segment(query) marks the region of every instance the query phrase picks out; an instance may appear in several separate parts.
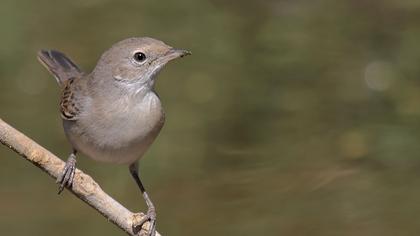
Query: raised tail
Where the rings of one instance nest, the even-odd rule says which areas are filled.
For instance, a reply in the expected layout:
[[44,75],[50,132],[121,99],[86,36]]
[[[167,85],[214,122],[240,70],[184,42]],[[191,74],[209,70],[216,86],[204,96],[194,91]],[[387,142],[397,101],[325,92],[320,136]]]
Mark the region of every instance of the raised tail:
[[65,84],[65,81],[71,78],[81,76],[83,73],[76,64],[71,61],[67,56],[60,52],[55,50],[42,50],[38,52],[38,59],[47,69],[51,74],[53,74],[59,84],[61,85]]

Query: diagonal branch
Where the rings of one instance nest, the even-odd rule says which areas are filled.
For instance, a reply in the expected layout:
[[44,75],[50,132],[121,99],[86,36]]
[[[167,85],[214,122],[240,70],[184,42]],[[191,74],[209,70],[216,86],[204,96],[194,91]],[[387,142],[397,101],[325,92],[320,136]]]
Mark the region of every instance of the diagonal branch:
[[[117,226],[129,235],[134,236],[138,234],[143,235],[147,235],[147,230],[149,227],[148,221],[144,224],[142,229],[132,227],[144,218],[144,213],[133,213],[127,209],[103,191],[97,183],[88,175],[77,169],[75,175],[72,189],[68,189],[77,197],[92,207]],[[11,149],[55,179],[61,172],[65,164],[63,161],[41,146],[29,138],[0,119],[0,142]],[[161,235],[156,232],[157,236]]]

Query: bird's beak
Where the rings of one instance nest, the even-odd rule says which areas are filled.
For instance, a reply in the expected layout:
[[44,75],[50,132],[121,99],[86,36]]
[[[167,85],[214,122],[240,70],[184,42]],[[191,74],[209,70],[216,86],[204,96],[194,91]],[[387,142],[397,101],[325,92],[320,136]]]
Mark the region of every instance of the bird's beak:
[[172,48],[161,58],[163,59],[167,62],[174,59],[182,57],[189,55],[191,55],[191,52],[187,50],[182,49],[178,49]]

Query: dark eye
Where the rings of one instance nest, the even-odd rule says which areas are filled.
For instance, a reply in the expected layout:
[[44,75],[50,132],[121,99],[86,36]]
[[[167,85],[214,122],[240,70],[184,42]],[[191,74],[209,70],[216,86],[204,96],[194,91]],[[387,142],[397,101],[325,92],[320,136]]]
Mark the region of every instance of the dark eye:
[[140,52],[136,52],[134,55],[134,60],[137,62],[142,62],[146,59],[146,55],[144,53]]

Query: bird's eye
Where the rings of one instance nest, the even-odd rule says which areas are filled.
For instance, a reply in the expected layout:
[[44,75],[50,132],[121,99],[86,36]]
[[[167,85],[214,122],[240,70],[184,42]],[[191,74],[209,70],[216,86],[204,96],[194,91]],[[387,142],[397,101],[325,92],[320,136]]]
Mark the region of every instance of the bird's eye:
[[134,60],[139,63],[144,62],[146,59],[146,55],[144,53],[140,52],[136,52],[133,57],[134,57]]

